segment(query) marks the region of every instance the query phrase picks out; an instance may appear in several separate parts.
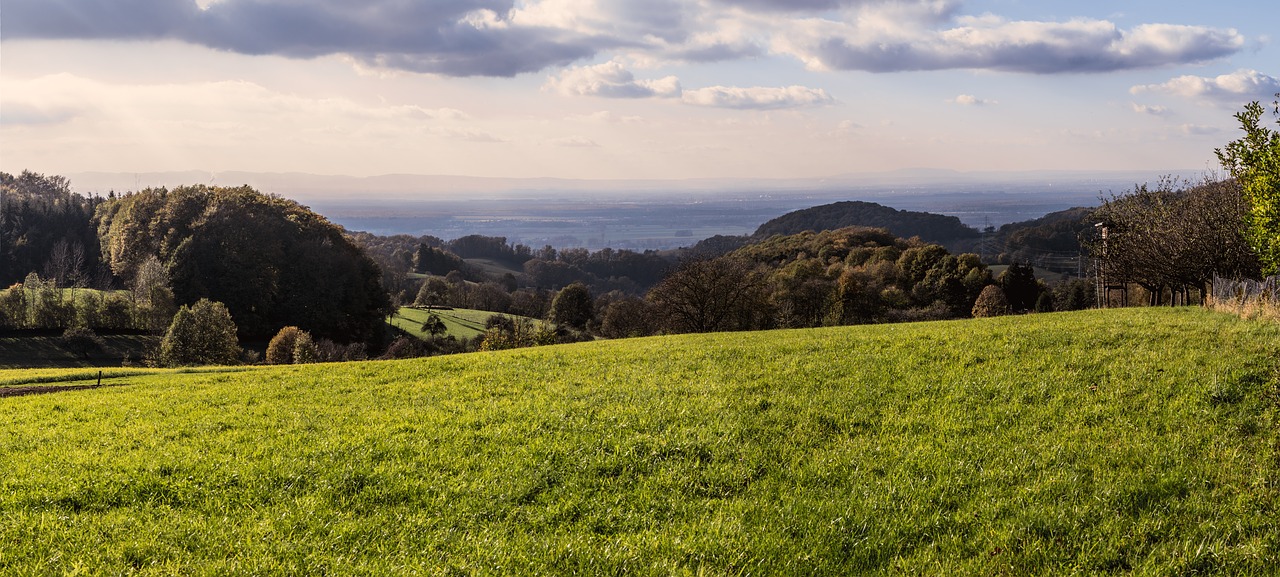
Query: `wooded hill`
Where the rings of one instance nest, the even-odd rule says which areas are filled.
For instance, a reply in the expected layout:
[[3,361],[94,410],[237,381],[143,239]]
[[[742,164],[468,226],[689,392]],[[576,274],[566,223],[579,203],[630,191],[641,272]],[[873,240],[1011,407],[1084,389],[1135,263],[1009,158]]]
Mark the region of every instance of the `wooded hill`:
[[788,235],[809,231],[834,230],[851,226],[881,228],[898,237],[905,238],[919,237],[922,241],[946,245],[965,239],[976,239],[980,232],[965,225],[956,217],[923,212],[900,210],[872,202],[858,201],[843,201],[791,212],[771,220],[761,225],[752,236],[758,239],[767,238],[774,235]]

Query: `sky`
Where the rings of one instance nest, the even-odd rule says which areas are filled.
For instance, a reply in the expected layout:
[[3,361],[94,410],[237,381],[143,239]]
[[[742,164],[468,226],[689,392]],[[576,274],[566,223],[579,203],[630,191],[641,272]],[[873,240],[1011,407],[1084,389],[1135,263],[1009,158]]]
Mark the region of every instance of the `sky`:
[[1213,150],[1240,135],[1233,115],[1246,101],[1272,102],[1280,88],[1280,12],[1264,0],[1206,2],[1052,0],[236,0],[0,0],[0,171],[68,174],[81,172],[238,171],[353,175],[409,174],[588,179],[811,178],[917,168],[969,171],[1214,169]]

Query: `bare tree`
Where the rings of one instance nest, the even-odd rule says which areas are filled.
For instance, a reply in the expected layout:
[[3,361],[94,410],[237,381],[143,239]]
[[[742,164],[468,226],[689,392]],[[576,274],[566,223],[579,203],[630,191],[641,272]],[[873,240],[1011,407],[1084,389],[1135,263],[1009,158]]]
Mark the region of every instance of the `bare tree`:
[[1106,200],[1097,212],[1105,234],[1085,242],[1089,250],[1099,260],[1102,273],[1114,283],[1135,283],[1152,293],[1152,305],[1161,301],[1166,290],[1172,295],[1187,294],[1192,287],[1204,295],[1214,275],[1237,276],[1255,276],[1259,270],[1257,260],[1245,239],[1242,228],[1247,207],[1235,183],[1207,179],[1196,185],[1163,178],[1154,189],[1143,184],[1127,195],[1118,195]]
[[675,332],[704,332],[761,328],[762,319],[767,318],[767,297],[765,289],[766,277],[757,267],[743,260],[724,257],[714,259],[686,261],[650,291],[648,297],[667,320],[667,328]]

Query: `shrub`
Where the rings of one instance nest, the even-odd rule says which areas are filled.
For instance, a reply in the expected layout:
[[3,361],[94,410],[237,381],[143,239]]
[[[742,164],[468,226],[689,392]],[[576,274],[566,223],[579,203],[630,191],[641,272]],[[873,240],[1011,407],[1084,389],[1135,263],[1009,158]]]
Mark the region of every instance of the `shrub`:
[[228,310],[222,303],[202,298],[193,305],[179,307],[161,342],[158,361],[165,366],[176,366],[218,364],[228,365],[237,363],[241,352],[236,336],[236,326]]
[[293,364],[305,364],[318,362],[319,358],[319,351],[317,346],[310,334],[305,331],[300,331],[294,343],[293,354]]
[[91,329],[84,327],[73,327],[67,329],[60,338],[61,345],[72,353],[88,359],[92,353],[98,353],[103,351],[105,347],[105,341]]
[[300,333],[306,332],[294,326],[287,326],[280,329],[270,341],[266,350],[265,360],[267,364],[293,364],[295,345]]
[[987,285],[979,295],[972,310],[972,316],[976,318],[1001,316],[1010,314],[1011,310],[1004,291],[998,285]]

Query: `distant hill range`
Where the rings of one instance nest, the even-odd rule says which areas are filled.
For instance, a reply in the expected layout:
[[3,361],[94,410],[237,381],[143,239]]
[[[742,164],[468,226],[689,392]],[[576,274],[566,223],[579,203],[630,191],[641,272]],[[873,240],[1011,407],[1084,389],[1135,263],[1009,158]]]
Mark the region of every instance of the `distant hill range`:
[[775,235],[789,235],[809,231],[833,230],[853,226],[884,228],[896,236],[903,238],[917,237],[927,242],[950,245],[963,240],[980,238],[981,232],[962,223],[959,218],[924,212],[899,210],[872,202],[858,201],[843,201],[791,212],[762,224],[753,235],[756,239],[763,239]]
[[711,255],[725,254],[750,244],[762,242],[775,235],[792,235],[807,231],[820,232],[852,227],[873,227],[886,229],[895,236],[902,238],[918,237],[923,241],[942,245],[953,253],[977,253],[989,264],[1029,264],[1037,268],[1062,273],[1087,272],[1088,265],[1081,244],[1081,238],[1092,233],[1094,207],[1076,207],[1050,213],[1036,219],[1006,224],[996,229],[980,231],[964,224],[956,217],[917,211],[900,210],[875,203],[862,201],[843,201],[790,212],[762,224],[753,235],[736,237],[716,236],[700,242],[692,248],[695,252]]

